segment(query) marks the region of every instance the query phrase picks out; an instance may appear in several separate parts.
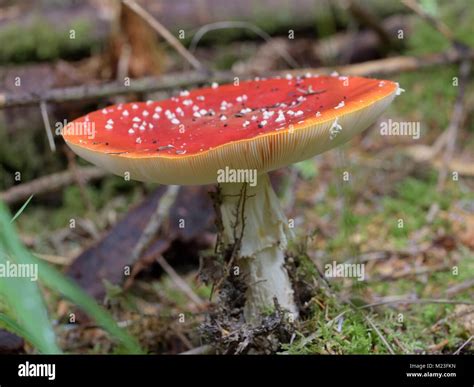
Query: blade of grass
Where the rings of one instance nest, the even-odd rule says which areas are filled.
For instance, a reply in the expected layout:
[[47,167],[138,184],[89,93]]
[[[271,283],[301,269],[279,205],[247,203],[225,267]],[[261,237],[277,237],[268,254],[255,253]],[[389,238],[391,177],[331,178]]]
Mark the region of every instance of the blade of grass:
[[88,295],[72,281],[64,276],[54,268],[48,264],[34,257],[20,242],[13,227],[10,223],[8,213],[3,203],[0,203],[0,237],[0,241],[5,247],[5,251],[10,251],[13,256],[20,257],[22,263],[33,264],[38,265],[38,272],[40,280],[50,289],[59,293],[69,299],[83,310],[123,345],[126,350],[131,353],[143,353],[139,345],[133,337],[119,327],[111,316],[102,308]]
[[32,199],[34,195],[31,195],[22,206],[16,213],[13,217],[10,222],[12,223],[21,215],[28,205]]
[[[42,295],[37,283],[26,277],[6,277],[0,279],[0,291],[8,306],[14,315],[14,318],[17,322],[27,334],[25,337],[35,348],[42,353],[60,353],[59,347],[57,346],[54,333]],[[16,264],[23,263],[15,249],[8,254],[0,250],[0,263],[4,268],[9,264]],[[3,240],[8,234],[2,225],[0,247],[2,250]],[[9,220],[7,223],[10,226]]]
[[5,314],[1,313],[0,314],[0,326],[4,328],[12,333],[16,334],[18,336],[22,337],[31,344],[34,345],[34,338],[21,326],[14,320]]

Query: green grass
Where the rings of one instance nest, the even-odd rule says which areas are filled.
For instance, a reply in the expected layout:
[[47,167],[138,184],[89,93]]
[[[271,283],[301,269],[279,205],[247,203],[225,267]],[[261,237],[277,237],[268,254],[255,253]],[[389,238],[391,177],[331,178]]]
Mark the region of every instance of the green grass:
[[[16,264],[37,265],[41,284],[70,300],[88,314],[130,353],[142,353],[141,349],[135,339],[118,327],[113,318],[79,287],[51,266],[33,256],[21,243],[11,222],[11,218],[3,203],[0,203],[0,256],[0,262],[5,264],[8,260]],[[48,311],[43,298],[41,290],[37,283],[28,278],[9,277],[0,279],[0,292],[4,298],[8,315],[4,313],[1,320],[5,328],[9,328],[22,336],[27,340],[41,353],[59,353],[60,349],[57,345],[53,327],[48,315]],[[23,206],[21,213],[27,206]]]

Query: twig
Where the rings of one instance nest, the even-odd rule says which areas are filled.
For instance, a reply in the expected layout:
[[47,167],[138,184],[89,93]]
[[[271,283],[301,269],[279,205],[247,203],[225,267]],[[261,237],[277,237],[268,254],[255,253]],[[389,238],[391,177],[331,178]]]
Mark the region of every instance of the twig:
[[[471,59],[466,58],[461,61],[459,71],[459,88],[450,122],[448,128],[438,139],[434,144],[434,147],[431,153],[431,158],[444,147],[446,148],[443,159],[442,167],[438,176],[437,191],[442,191],[446,182],[449,166],[452,160],[457,137],[458,130],[464,118],[464,102],[465,86],[468,80],[471,67]],[[403,4],[412,10],[448,40],[454,50],[461,54],[470,50],[468,46],[462,42],[458,41],[447,25],[437,18],[425,11],[416,0],[402,0]],[[429,210],[433,212],[433,205]]]
[[474,335],[473,335],[471,336],[470,336],[468,340],[463,343],[453,354],[456,355],[458,355],[462,349],[472,341],[474,337]]
[[203,25],[205,26],[200,27],[194,35],[189,47],[189,50],[194,53],[200,40],[201,40],[204,35],[211,31],[223,29],[238,28],[250,30],[275,48],[275,50],[285,61],[291,68],[296,68],[300,67],[297,61],[287,52],[276,45],[273,45],[273,40],[271,36],[259,27],[252,23],[244,21],[222,21]]
[[42,101],[58,103],[75,101],[89,99],[100,99],[112,96],[137,93],[147,93],[167,90],[199,84],[212,81],[223,82],[231,81],[234,75],[230,71],[222,72],[214,72],[210,75],[197,71],[191,71],[182,73],[172,73],[158,77],[146,77],[132,80],[130,86],[125,86],[123,82],[116,81],[99,85],[93,84],[64,88],[50,89],[45,91],[40,94],[34,93],[28,93],[0,94],[0,108],[38,104]]
[[391,346],[386,339],[382,333],[375,324],[369,316],[364,314],[364,317],[369,324],[370,324],[382,341],[388,350],[391,355],[395,354],[395,353]]
[[449,344],[449,339],[445,339],[440,342],[436,344],[430,345],[428,348],[429,351],[432,352],[439,351],[447,345]]
[[[229,71],[220,71],[207,74],[197,71],[192,71],[181,73],[172,73],[158,77],[148,77],[132,80],[130,86],[126,86],[121,82],[114,82],[97,85],[86,85],[66,88],[50,89],[40,94],[34,93],[8,93],[0,94],[0,108],[33,105],[45,101],[52,103],[56,103],[105,98],[111,96],[138,93],[147,93],[159,91],[165,91],[182,87],[187,87],[213,81],[221,83],[232,81],[236,74]],[[474,51],[470,50],[464,53],[452,49],[444,52],[417,57],[418,56],[400,56],[350,65],[335,67],[309,68],[283,71],[295,74],[315,73],[327,74],[336,71],[342,74],[363,76],[386,75],[402,72],[419,70],[428,67],[436,66],[459,62],[465,59],[474,60]],[[279,71],[268,75],[280,75],[284,72]]]
[[447,265],[442,264],[431,267],[422,267],[396,272],[390,275],[384,275],[373,278],[373,281],[385,281],[396,280],[410,276],[416,276],[430,273],[450,270],[451,267]]
[[162,255],[158,255],[155,259],[163,269],[170,277],[173,281],[188,297],[193,303],[200,307],[205,306],[205,301],[201,300],[199,296],[197,296],[190,286],[183,280],[173,268],[164,258]]
[[430,329],[431,331],[435,331],[440,325],[445,323],[451,318],[453,318],[458,319],[474,312],[474,309],[468,307],[464,309],[463,309],[445,317],[437,321],[432,325]]
[[396,300],[391,300],[372,303],[368,304],[358,307],[358,309],[365,309],[374,307],[379,306],[391,304],[449,304],[470,305],[474,305],[474,301],[451,300],[443,299],[394,299]]
[[144,20],[157,32],[187,61],[197,70],[205,70],[205,69],[195,56],[190,53],[173,34],[172,34],[156,19],[152,15],[133,0],[122,0],[123,4],[127,6]]
[[[409,352],[409,351],[403,343],[395,336],[393,336],[393,340],[398,347],[406,354],[410,353]],[[390,334],[391,332],[392,331],[385,327],[382,327],[383,331],[387,334]]]
[[[25,201],[30,196],[54,191],[61,188],[69,185],[74,182],[75,178],[73,171],[66,171],[41,177],[26,183],[14,186],[5,191],[0,193],[0,199],[9,204]],[[103,170],[96,167],[81,167],[83,168],[78,168],[77,173],[81,180],[85,182],[91,180],[102,178],[107,173]]]
[[474,287],[474,279],[469,279],[459,284],[454,285],[450,287],[446,290],[446,296],[451,298],[452,297],[459,293],[464,291],[472,287]]
[[447,142],[442,167],[438,175],[437,190],[442,191],[445,184],[448,172],[448,168],[452,160],[458,132],[465,115],[464,108],[464,96],[471,68],[471,60],[463,60],[460,65],[459,70],[460,73],[459,78],[459,88],[450,122],[447,130]]
[[421,56],[398,56],[348,65],[342,66],[315,68],[310,68],[287,71],[293,74],[316,73],[328,74],[336,70],[339,74],[361,76],[378,75],[387,75],[397,73],[420,70],[427,67],[443,65],[459,62],[463,60],[470,60],[474,59],[474,50],[469,50],[464,52],[454,49],[449,49],[441,53],[430,54]]
[[52,132],[47,109],[47,105],[45,101],[41,101],[40,104],[40,108],[42,117],[50,148],[52,152],[56,152],[56,148]]
[[211,345],[202,345],[204,346],[197,347],[192,349],[185,352],[180,353],[180,355],[200,355],[211,354],[215,353],[215,348]]
[[450,41],[452,42],[455,40],[452,32],[447,25],[440,20],[434,17],[423,9],[417,2],[416,0],[402,0],[403,4],[412,10],[423,19]]
[[170,209],[174,203],[180,187],[175,185],[171,185],[166,188],[166,192],[161,197],[155,211],[151,216],[140,238],[132,251],[130,259],[130,264],[133,266],[140,258],[149,244],[160,228],[167,217]]

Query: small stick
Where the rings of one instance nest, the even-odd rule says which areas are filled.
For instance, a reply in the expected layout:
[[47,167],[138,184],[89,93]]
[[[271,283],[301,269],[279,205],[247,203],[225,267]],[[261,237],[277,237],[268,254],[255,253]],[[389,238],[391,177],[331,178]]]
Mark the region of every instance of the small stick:
[[164,26],[147,11],[139,5],[136,1],[132,0],[122,0],[123,4],[127,6],[144,20],[157,32],[185,59],[197,70],[204,70],[204,66],[199,62],[197,58],[188,51],[175,36],[168,31]]
[[195,293],[192,289],[179,275],[173,268],[165,259],[162,255],[158,255],[155,259],[163,269],[170,277],[173,281],[188,297],[193,303],[200,307],[204,306],[205,302],[197,295]]
[[378,302],[365,305],[358,307],[358,309],[364,309],[379,306],[391,304],[444,304],[467,305],[474,305],[474,301],[451,300],[443,299],[397,299],[395,300],[391,300]]
[[48,116],[47,105],[45,101],[41,101],[40,104],[40,108],[42,117],[46,132],[50,148],[52,152],[56,152],[56,148],[51,128],[49,118]]
[[471,336],[470,336],[468,340],[461,345],[454,353],[454,355],[458,355],[463,348],[471,342],[474,337],[474,335],[473,335]]
[[459,293],[464,291],[472,287],[474,287],[474,279],[472,278],[461,283],[454,285],[450,287],[446,290],[446,296],[451,298],[452,297]]
[[463,60],[460,65],[459,70],[460,74],[459,79],[459,88],[450,122],[447,130],[447,139],[446,148],[443,160],[442,168],[439,173],[438,177],[437,188],[438,191],[442,191],[446,181],[448,173],[448,168],[452,160],[456,142],[458,132],[465,115],[464,106],[464,100],[466,85],[468,81],[471,68],[471,61],[467,60]]
[[215,350],[213,346],[211,345],[202,345],[204,346],[197,347],[189,350],[185,352],[180,353],[180,355],[200,355],[211,354],[215,353]]
[[[231,82],[236,74],[229,71],[215,71],[211,75],[196,71],[180,73],[171,73],[156,77],[146,77],[138,79],[134,79],[130,86],[126,86],[121,82],[113,82],[96,85],[92,84],[65,88],[60,88],[47,90],[41,94],[35,93],[0,93],[0,109],[10,107],[34,105],[44,100],[50,103],[59,103],[89,99],[99,99],[119,95],[138,93],[147,93],[191,86],[213,81],[220,82]],[[463,53],[453,49],[443,52],[421,56],[399,56],[343,66],[314,68],[308,68],[293,70],[278,71],[269,75],[281,75],[288,72],[294,74],[316,73],[327,74],[336,71],[342,74],[362,76],[385,75],[409,71],[414,71],[429,67],[444,65],[474,59],[474,50],[469,50]]]
[[[32,195],[36,195],[53,191],[69,185],[74,182],[75,178],[74,173],[70,170],[66,171],[44,176],[31,181],[14,186],[0,193],[0,199],[8,204],[12,204],[23,201]],[[103,170],[96,167],[83,167],[77,169],[77,173],[80,179],[85,182],[91,180],[102,178],[107,173]]]
[[246,21],[222,21],[220,22],[211,23],[200,27],[194,35],[189,47],[190,52],[194,52],[196,49],[199,42],[206,33],[217,30],[235,28],[247,29],[251,31],[268,43],[273,45],[273,46],[277,52],[291,68],[296,68],[300,67],[296,60],[286,51],[278,46],[273,44],[273,39],[269,34],[254,24]]
[[447,25],[427,12],[419,5],[417,1],[413,0],[402,0],[402,3],[413,11],[428,23],[450,41],[453,42],[455,41],[454,36],[452,32]]
[[169,211],[176,199],[179,190],[179,186],[171,185],[166,188],[165,192],[161,197],[155,211],[151,216],[140,238],[134,248],[131,254],[130,264],[133,266],[138,261],[153,238],[157,233],[168,215]]
[[386,339],[382,333],[368,315],[364,315],[364,317],[367,321],[372,327],[380,338],[390,353],[390,354],[394,355],[395,353],[391,346]]

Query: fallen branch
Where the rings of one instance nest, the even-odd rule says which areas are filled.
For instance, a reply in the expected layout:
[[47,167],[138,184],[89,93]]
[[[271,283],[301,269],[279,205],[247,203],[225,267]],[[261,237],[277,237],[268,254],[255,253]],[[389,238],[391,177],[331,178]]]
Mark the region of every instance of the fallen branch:
[[[0,94],[0,108],[38,104],[42,101],[56,103],[105,98],[111,96],[135,93],[148,93],[192,86],[215,81],[220,83],[232,81],[236,74],[229,71],[214,72],[210,74],[199,71],[189,71],[191,72],[173,73],[157,77],[149,77],[131,80],[130,86],[125,86],[120,82],[114,82],[97,85],[88,85],[47,90],[42,93],[6,93]],[[400,56],[343,66],[299,69],[272,73],[272,75],[280,75],[286,71],[295,74],[316,73],[327,74],[336,71],[342,74],[363,76],[386,75],[403,72],[419,70],[428,67],[457,63],[463,60],[474,60],[474,51],[470,50],[462,53],[452,49],[445,52],[421,56]]]
[[[0,193],[0,199],[8,204],[12,204],[23,201],[32,195],[36,195],[54,191],[69,185],[75,182],[76,176],[73,171],[66,171],[41,177],[32,181],[14,186],[5,191]],[[77,170],[77,175],[84,182],[101,178],[107,173],[103,170],[95,167],[84,167]]]
[[293,74],[303,74],[307,72],[314,73],[328,74],[334,71],[345,75],[362,76],[387,75],[404,72],[420,70],[429,67],[457,63],[463,60],[474,60],[474,50],[469,50],[464,52],[454,49],[450,49],[444,52],[420,56],[398,56],[348,65],[331,67],[314,68],[310,68],[288,71]]
[[202,71],[192,71],[183,73],[172,73],[158,77],[148,77],[131,80],[130,86],[126,86],[121,82],[116,81],[103,84],[92,84],[65,88],[61,88],[46,90],[40,94],[32,92],[24,93],[6,93],[0,94],[0,108],[19,106],[24,106],[38,104],[42,101],[57,103],[76,101],[91,99],[99,99],[119,95],[138,93],[147,93],[159,91],[163,91],[213,81],[222,82],[231,80],[233,76],[230,72],[215,72],[210,76]]

